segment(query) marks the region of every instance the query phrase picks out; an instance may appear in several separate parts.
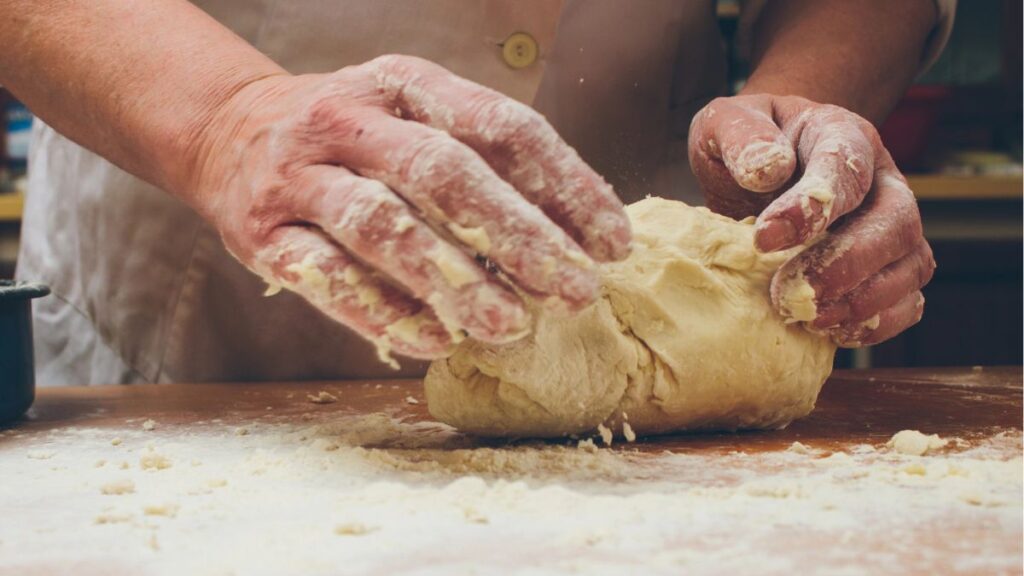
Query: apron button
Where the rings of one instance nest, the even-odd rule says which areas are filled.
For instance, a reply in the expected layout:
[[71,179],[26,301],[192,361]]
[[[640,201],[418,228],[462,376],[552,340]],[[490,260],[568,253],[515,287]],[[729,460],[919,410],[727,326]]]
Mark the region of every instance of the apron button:
[[509,36],[502,45],[502,52],[503,58],[507,65],[515,69],[520,69],[528,67],[536,61],[539,51],[537,42],[532,36],[524,32],[518,32]]

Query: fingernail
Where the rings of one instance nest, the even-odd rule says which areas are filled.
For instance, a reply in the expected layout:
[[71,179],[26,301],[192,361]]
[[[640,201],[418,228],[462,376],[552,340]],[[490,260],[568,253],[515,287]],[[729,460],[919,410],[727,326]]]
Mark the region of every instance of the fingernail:
[[770,192],[775,190],[790,177],[795,166],[795,156],[791,148],[774,142],[755,142],[745,147],[740,153],[736,160],[736,167],[740,170],[736,180],[743,188],[755,192]]
[[799,236],[795,228],[787,218],[777,218],[762,223],[758,223],[755,233],[755,245],[758,250],[762,252],[772,252],[788,248],[796,245],[799,241]]

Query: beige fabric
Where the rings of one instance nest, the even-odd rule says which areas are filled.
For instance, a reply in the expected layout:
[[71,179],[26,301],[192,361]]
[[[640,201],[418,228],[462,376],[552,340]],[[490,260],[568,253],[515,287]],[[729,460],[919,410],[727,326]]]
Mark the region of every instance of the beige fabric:
[[[291,293],[264,299],[262,283],[226,254],[215,232],[175,199],[127,174],[40,124],[35,128],[18,276],[50,283],[54,296],[36,302],[36,341],[39,385],[369,377],[422,374],[426,363],[406,361],[398,374],[376,362],[371,347]],[[206,0],[195,3],[292,72],[325,72],[387,53],[407,53],[436,61],[457,73],[534,105],[629,202],[647,193],[697,201],[683,145],[690,116],[724,85],[724,63],[712,0],[650,0],[628,4],[615,0],[375,0],[371,2],[308,0],[253,2],[243,0]],[[499,42],[519,30],[530,33],[540,44],[540,58],[533,66],[516,71],[503,63]]]

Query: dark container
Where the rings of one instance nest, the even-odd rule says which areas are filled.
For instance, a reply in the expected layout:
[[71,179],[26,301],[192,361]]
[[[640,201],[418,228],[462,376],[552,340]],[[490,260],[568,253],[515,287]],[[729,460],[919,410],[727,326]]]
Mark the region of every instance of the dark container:
[[48,295],[49,287],[40,284],[0,280],[0,423],[5,423],[20,417],[26,412],[33,402],[35,390],[31,307],[31,299]]

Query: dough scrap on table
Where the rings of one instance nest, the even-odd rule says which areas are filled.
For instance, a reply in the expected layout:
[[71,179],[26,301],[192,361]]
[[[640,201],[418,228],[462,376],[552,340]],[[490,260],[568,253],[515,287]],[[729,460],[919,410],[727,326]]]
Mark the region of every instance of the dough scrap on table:
[[628,411],[630,434],[645,435],[684,430],[726,430],[783,427],[812,410],[821,387],[831,371],[835,346],[825,338],[785,322],[770,305],[769,286],[774,272],[800,249],[763,255],[754,249],[752,220],[739,222],[675,201],[651,197],[626,207],[634,229],[633,253],[625,261],[602,265],[603,295],[594,305],[572,317],[534,305],[534,331],[522,340],[498,346],[470,340],[462,342],[451,357],[433,362],[424,383],[428,406],[433,417],[467,432],[484,436],[551,437],[589,433],[599,429],[624,430],[618,415]]
[[316,394],[307,394],[308,401],[315,404],[328,404],[337,402],[338,400],[337,396],[325,390],[321,390]]
[[904,430],[895,434],[889,441],[886,446],[901,454],[921,456],[930,451],[933,451],[945,447],[950,441],[941,438],[936,434],[926,435],[916,430]]

